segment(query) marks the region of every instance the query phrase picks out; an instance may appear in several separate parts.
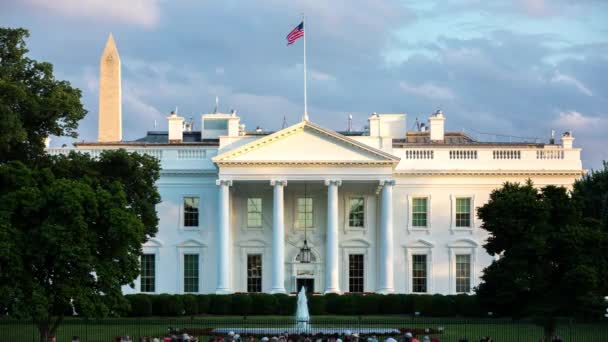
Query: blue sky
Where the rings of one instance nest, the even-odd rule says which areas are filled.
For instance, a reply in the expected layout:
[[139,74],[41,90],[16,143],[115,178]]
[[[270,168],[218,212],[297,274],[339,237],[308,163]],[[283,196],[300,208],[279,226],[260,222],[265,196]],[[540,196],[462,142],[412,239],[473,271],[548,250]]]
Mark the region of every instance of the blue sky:
[[295,123],[302,114],[302,41],[286,48],[285,36],[299,21],[300,13],[306,13],[309,84],[309,112],[312,120],[326,127],[338,130],[346,128],[348,113],[354,114],[354,128],[363,128],[370,113],[407,113],[410,129],[416,117],[423,121],[438,107],[447,115],[447,130],[461,130],[487,140],[496,139],[478,132],[548,139],[552,128],[560,133],[572,129],[576,146],[582,147],[584,168],[598,168],[608,155],[608,0],[512,0],[374,1],[370,0],[292,1],[108,0],[0,0],[0,26],[27,27],[32,34],[28,42],[32,57],[54,63],[57,77],[68,80],[83,90],[83,99],[89,114],[81,123],[79,140],[96,140],[97,130],[98,62],[109,31],[115,36],[123,66],[123,137],[134,140],[153,128],[156,119],[159,129],[166,129],[166,115],[178,105],[181,116],[196,118],[213,109],[217,94],[223,112],[235,108],[249,129],[259,126],[272,130],[280,128],[284,115],[289,123]]

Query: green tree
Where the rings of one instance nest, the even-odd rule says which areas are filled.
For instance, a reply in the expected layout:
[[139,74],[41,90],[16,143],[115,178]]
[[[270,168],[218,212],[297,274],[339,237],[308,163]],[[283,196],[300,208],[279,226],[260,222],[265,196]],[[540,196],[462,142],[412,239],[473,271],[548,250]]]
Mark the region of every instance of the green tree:
[[579,204],[586,224],[591,225],[598,225],[608,232],[608,162],[604,161],[602,169],[589,172],[574,184],[573,196]]
[[98,317],[118,313],[126,303],[121,291],[123,285],[131,284],[138,275],[142,244],[157,232],[158,220],[155,207],[161,200],[155,185],[161,172],[157,159],[121,150],[104,151],[99,158],[93,159],[87,154],[72,153],[67,156],[49,157],[44,151],[44,139],[50,135],[76,137],[77,122],[86,114],[80,100],[80,91],[70,86],[68,82],[54,80],[50,63],[40,63],[26,57],[25,38],[28,34],[24,29],[0,29],[0,159],[0,311],[4,314],[33,319],[38,326],[41,342],[50,341],[65,316],[76,312],[81,316]]
[[580,212],[580,207],[564,187],[548,186],[539,190],[529,181],[524,185],[509,183],[491,193],[489,202],[478,209],[478,216],[483,221],[482,228],[489,232],[489,237],[484,247],[490,255],[500,257],[483,271],[482,281],[476,291],[482,304],[492,311],[516,317],[528,316],[542,318],[546,341],[555,334],[555,322],[557,317],[589,314],[590,309],[602,302],[607,276],[607,256],[605,251],[608,241],[607,234],[596,225],[584,225]]
[[0,163],[12,160],[19,160],[26,161],[35,159],[43,155],[44,145],[44,139],[51,135],[76,137],[76,129],[79,121],[87,114],[80,101],[81,93],[79,89],[71,87],[69,82],[56,80],[53,75],[53,68],[50,63],[37,61],[26,57],[27,51],[25,40],[29,35],[28,30],[20,29],[0,28]]

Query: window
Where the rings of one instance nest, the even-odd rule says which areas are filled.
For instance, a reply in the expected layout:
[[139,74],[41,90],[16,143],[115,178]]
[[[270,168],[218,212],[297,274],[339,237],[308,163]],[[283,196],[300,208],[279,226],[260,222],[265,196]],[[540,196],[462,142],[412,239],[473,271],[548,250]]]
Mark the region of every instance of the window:
[[364,292],[364,254],[349,254],[349,292]]
[[412,255],[412,292],[419,293],[427,293],[427,255],[423,254],[421,255]]
[[349,227],[364,227],[364,197],[360,196],[356,197],[349,197]]
[[427,210],[428,198],[412,198],[412,227],[427,227]]
[[308,197],[306,198],[297,198],[297,219],[296,226],[299,228],[313,228],[313,199]]
[[184,227],[199,227],[199,197],[184,197]]
[[142,292],[155,292],[155,254],[143,254],[141,257],[141,261],[140,290]]
[[251,254],[247,256],[247,292],[262,292],[262,255],[258,254]]
[[184,292],[199,292],[199,254],[184,254]]
[[456,227],[471,227],[471,198],[456,198],[456,215],[455,219],[456,223]]
[[469,293],[471,289],[471,264],[470,266],[471,259],[471,255],[456,255],[456,293]]
[[262,227],[262,198],[247,198],[247,227],[258,228]]

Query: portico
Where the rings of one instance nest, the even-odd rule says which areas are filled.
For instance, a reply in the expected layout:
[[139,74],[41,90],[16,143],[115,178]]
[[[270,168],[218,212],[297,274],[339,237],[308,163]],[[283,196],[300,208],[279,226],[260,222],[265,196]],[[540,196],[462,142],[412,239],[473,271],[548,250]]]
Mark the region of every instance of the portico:
[[[363,245],[377,245],[378,255],[367,256],[367,260],[376,260],[377,267],[367,267],[378,271],[368,275],[364,289],[388,294],[394,291],[393,260],[392,188],[395,183],[392,179],[392,171],[398,160],[393,156],[307,122],[303,122],[220,155],[213,159],[218,168],[218,198],[221,217],[218,224],[217,263],[218,278],[216,293],[220,294],[246,290],[237,275],[230,286],[229,274],[235,269],[230,255],[243,259],[244,253],[231,253],[231,247],[241,244],[230,233],[233,226],[243,226],[243,216],[248,214],[242,209],[237,212],[224,209],[237,207],[231,201],[242,203],[260,203],[263,208],[267,207],[261,196],[261,184],[266,184],[272,205],[270,234],[271,246],[261,246],[261,265],[270,264],[270,277],[262,277],[262,287],[273,293],[294,292],[299,271],[302,276],[315,280],[315,292],[338,293],[349,292],[348,284],[341,282],[348,270],[348,260],[341,260],[341,244],[363,241]],[[301,247],[305,230],[317,257],[312,266],[298,266],[291,256]],[[357,205],[364,204],[365,223],[357,222],[357,227],[349,227],[349,205],[353,194],[357,194]],[[256,235],[264,242],[264,228],[241,228],[248,233],[247,240]],[[302,204],[310,204],[312,208],[301,211]],[[290,280],[285,276],[290,263]],[[272,156],[275,160],[261,160],[261,155],[265,158]],[[303,138],[308,144],[299,144]],[[256,189],[253,195],[250,189]],[[265,286],[268,280],[271,286]],[[247,272],[240,272],[241,277]]]

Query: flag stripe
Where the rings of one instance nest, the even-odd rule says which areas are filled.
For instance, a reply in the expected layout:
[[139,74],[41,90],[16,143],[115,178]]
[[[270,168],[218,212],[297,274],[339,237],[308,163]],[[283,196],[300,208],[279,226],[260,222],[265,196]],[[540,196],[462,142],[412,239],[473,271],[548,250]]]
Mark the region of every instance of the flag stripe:
[[298,39],[304,36],[304,23],[302,22],[292,30],[287,36],[287,45],[291,45],[292,44]]

